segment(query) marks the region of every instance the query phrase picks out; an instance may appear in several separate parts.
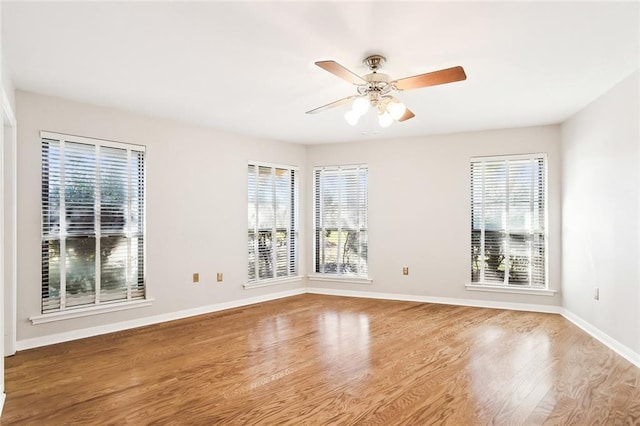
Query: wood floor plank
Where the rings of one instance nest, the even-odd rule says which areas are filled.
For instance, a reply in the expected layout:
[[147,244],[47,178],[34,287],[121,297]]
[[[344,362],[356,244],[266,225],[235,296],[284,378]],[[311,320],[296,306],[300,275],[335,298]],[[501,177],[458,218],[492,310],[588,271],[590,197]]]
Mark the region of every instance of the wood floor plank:
[[407,302],[314,295],[302,295],[265,303],[21,352],[6,359],[5,386],[8,395],[0,424],[79,425],[202,424],[320,424],[361,425],[428,424],[471,425],[497,424],[520,425],[555,424],[640,424],[640,370],[558,315]]

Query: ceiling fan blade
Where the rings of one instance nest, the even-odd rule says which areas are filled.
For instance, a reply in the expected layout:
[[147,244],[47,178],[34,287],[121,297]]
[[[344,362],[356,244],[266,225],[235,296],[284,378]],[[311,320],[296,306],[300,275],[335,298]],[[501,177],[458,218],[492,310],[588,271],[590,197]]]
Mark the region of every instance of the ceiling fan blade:
[[334,61],[321,61],[315,62],[316,65],[325,70],[353,84],[358,85],[367,83],[367,81],[351,71]]
[[394,82],[396,86],[399,90],[405,90],[414,89],[443,84],[464,80],[467,78],[463,68],[460,66],[450,68],[404,78]]
[[308,111],[305,113],[309,114],[313,114],[337,107],[347,103],[354,99],[357,96],[350,96],[345,98],[344,98],[319,107]]
[[415,114],[407,108],[404,114],[398,121],[401,122],[405,121],[414,117],[415,117]]

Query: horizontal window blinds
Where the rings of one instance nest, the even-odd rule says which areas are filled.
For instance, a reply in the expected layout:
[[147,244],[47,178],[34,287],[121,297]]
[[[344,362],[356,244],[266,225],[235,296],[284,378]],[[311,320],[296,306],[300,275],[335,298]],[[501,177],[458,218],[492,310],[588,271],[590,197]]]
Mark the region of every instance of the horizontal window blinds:
[[533,155],[486,159],[476,158],[471,160],[471,268],[472,282],[499,285],[512,285],[542,288],[547,287],[546,260],[546,196],[547,192],[546,171],[546,157],[542,155]]
[[298,172],[294,168],[289,168],[255,164],[249,164],[247,171],[248,207],[248,283],[256,283],[266,280],[294,276],[298,275],[297,254],[297,246],[298,224],[297,214]]
[[144,236],[145,158],[144,147],[48,133],[43,133],[42,142],[42,313],[58,311],[76,307],[84,307],[112,301],[123,301],[145,297],[144,263]]
[[348,166],[319,167],[314,169],[314,210],[315,272],[319,273],[364,276],[368,275],[368,234],[367,221],[368,199],[368,169],[366,165]]

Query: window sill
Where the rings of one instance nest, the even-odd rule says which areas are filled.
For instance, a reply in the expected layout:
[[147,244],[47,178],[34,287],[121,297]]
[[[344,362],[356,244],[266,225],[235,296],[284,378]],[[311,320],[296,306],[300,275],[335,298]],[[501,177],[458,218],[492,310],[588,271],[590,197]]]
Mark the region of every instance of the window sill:
[[258,288],[276,285],[288,283],[301,281],[303,277],[301,276],[295,276],[291,277],[279,278],[243,284],[244,289],[249,289]]
[[55,312],[29,317],[29,319],[33,325],[65,320],[70,319],[96,315],[100,314],[150,306],[155,299],[143,299],[123,302],[105,303],[104,304],[87,307],[73,308],[63,311]]
[[311,281],[321,281],[340,282],[360,284],[372,284],[373,280],[368,277],[362,277],[345,275],[331,274],[316,274],[314,275],[309,275],[308,278]]
[[489,292],[506,293],[525,294],[530,295],[553,296],[555,295],[557,291],[544,288],[525,288],[517,286],[490,285],[488,284],[466,284],[466,289],[472,291],[480,291]]

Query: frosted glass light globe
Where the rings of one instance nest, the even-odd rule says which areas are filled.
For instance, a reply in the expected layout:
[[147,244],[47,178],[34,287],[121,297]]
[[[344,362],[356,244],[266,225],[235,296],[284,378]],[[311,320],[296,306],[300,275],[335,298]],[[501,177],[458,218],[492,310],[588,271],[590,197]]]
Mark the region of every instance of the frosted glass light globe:
[[406,107],[403,103],[399,102],[391,102],[387,105],[386,109],[387,111],[394,120],[399,120],[404,115],[406,111]]
[[378,121],[379,125],[383,128],[387,128],[388,127],[392,124],[393,120],[392,116],[387,112],[378,115]]
[[354,112],[355,112],[360,116],[362,116],[366,114],[369,109],[370,105],[370,103],[368,97],[364,96],[360,97],[357,97],[354,101],[352,107]]
[[353,110],[348,110],[344,115],[344,117],[348,124],[352,125],[350,126],[355,126],[357,123],[360,116],[360,115]]

